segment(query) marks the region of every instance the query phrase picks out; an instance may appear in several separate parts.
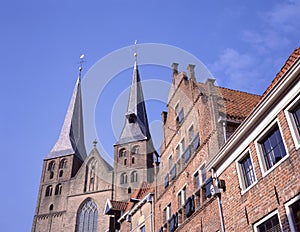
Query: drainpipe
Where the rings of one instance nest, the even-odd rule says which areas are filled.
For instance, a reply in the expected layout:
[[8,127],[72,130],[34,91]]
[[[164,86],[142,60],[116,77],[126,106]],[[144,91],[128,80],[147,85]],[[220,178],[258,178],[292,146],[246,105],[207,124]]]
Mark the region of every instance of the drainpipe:
[[152,232],[153,231],[152,226],[153,221],[152,216],[153,216],[152,209],[152,204],[153,200],[151,199],[153,199],[151,195],[149,195],[147,199],[147,202],[150,203],[150,232]]
[[[221,231],[224,232],[225,232],[225,229],[224,220],[222,208],[221,193],[219,190],[217,194],[216,192],[217,197],[219,212],[221,227]],[[217,176],[216,175],[213,168],[211,169],[213,180],[217,180]],[[217,187],[218,190],[218,183],[216,187]]]

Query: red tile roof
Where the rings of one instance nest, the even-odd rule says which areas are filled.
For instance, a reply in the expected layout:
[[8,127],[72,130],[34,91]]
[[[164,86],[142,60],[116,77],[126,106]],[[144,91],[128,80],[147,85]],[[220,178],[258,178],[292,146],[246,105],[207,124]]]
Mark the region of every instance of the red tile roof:
[[297,47],[289,57],[281,69],[277,74],[265,92],[264,91],[263,97],[267,95],[270,91],[278,82],[283,76],[291,67],[300,57],[300,47]]
[[117,201],[111,200],[112,207],[111,210],[124,211],[126,208],[128,204],[128,202]]

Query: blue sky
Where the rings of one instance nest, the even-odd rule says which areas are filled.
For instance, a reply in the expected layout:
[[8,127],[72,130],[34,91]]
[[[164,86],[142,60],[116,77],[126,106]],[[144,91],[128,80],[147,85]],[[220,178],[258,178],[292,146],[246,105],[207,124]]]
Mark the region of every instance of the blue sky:
[[[2,166],[0,170],[1,182],[1,200],[0,225],[1,231],[30,231],[35,208],[43,160],[54,144],[59,134],[77,76],[79,57],[82,52],[86,55],[84,74],[101,58],[117,49],[132,45],[135,39],[140,43],[160,43],[175,46],[193,54],[206,65],[221,86],[259,94],[263,93],[292,51],[299,46],[300,22],[300,0],[261,0],[243,1],[238,0],[216,1],[160,1],[156,0],[146,1],[129,0],[85,1],[68,0],[22,1],[2,1],[0,12],[0,59],[2,84],[0,94],[1,104],[0,125]],[[130,84],[131,70],[123,72],[122,82],[112,81],[110,85],[113,92],[106,91],[98,103],[96,115],[103,114],[110,118],[105,112],[107,106],[105,99],[112,95],[116,96]],[[101,127],[101,120],[97,120],[97,127],[109,135],[104,144],[106,150],[111,154],[114,141],[110,126]],[[162,104],[154,103],[154,107],[147,107],[152,120],[158,120],[161,116],[151,108],[164,108]],[[170,80],[171,72],[167,69],[155,70],[155,74],[166,80]],[[142,79],[151,78],[154,72],[149,71],[148,67],[140,67]],[[184,72],[186,67],[180,67]]]

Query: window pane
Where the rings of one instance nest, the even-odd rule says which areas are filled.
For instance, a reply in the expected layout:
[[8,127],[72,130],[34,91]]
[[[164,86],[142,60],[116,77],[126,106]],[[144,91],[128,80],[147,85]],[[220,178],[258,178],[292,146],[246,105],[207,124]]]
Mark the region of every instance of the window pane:
[[257,227],[258,231],[259,232],[265,232],[270,231],[275,232],[279,231],[279,232],[281,231],[279,223],[279,220],[277,214],[275,215],[261,224]]
[[82,207],[79,211],[78,213],[77,220],[77,227],[76,232],[96,232],[97,230],[97,226],[98,212],[96,204],[91,200],[88,200]]
[[299,134],[300,132],[300,105],[298,105],[294,111],[293,114],[295,121],[298,132]]
[[249,153],[247,156],[240,161],[240,165],[242,170],[242,176],[244,183],[246,189],[248,187],[255,182],[255,177],[253,167]]
[[268,169],[269,169],[278,162],[280,161],[280,159],[286,155],[286,153],[282,138],[279,130],[277,126],[273,131],[271,131],[267,138],[264,139],[261,143],[264,157],[267,170]]
[[299,200],[290,206],[292,214],[292,215],[294,226],[296,230],[296,231],[300,231],[300,200]]

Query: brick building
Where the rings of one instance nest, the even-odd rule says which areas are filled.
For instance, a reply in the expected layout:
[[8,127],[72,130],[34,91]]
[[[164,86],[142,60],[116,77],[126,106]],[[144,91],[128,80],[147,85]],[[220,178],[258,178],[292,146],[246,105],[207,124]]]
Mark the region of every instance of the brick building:
[[96,143],[87,157],[85,151],[83,137],[80,78],[77,82],[59,139],[44,161],[39,193],[32,231],[158,231],[300,231],[300,108],[300,48],[297,48],[291,55],[264,94],[260,96],[216,86],[214,79],[209,79],[204,83],[197,83],[193,65],[188,65],[188,74],[178,71],[178,64],[172,64],[172,85],[169,93],[167,112],[162,113],[162,140],[159,157],[154,150],[148,124],[147,116],[137,64],[134,65],[131,87],[123,131],[114,147],[114,169],[103,159],[97,150]]

